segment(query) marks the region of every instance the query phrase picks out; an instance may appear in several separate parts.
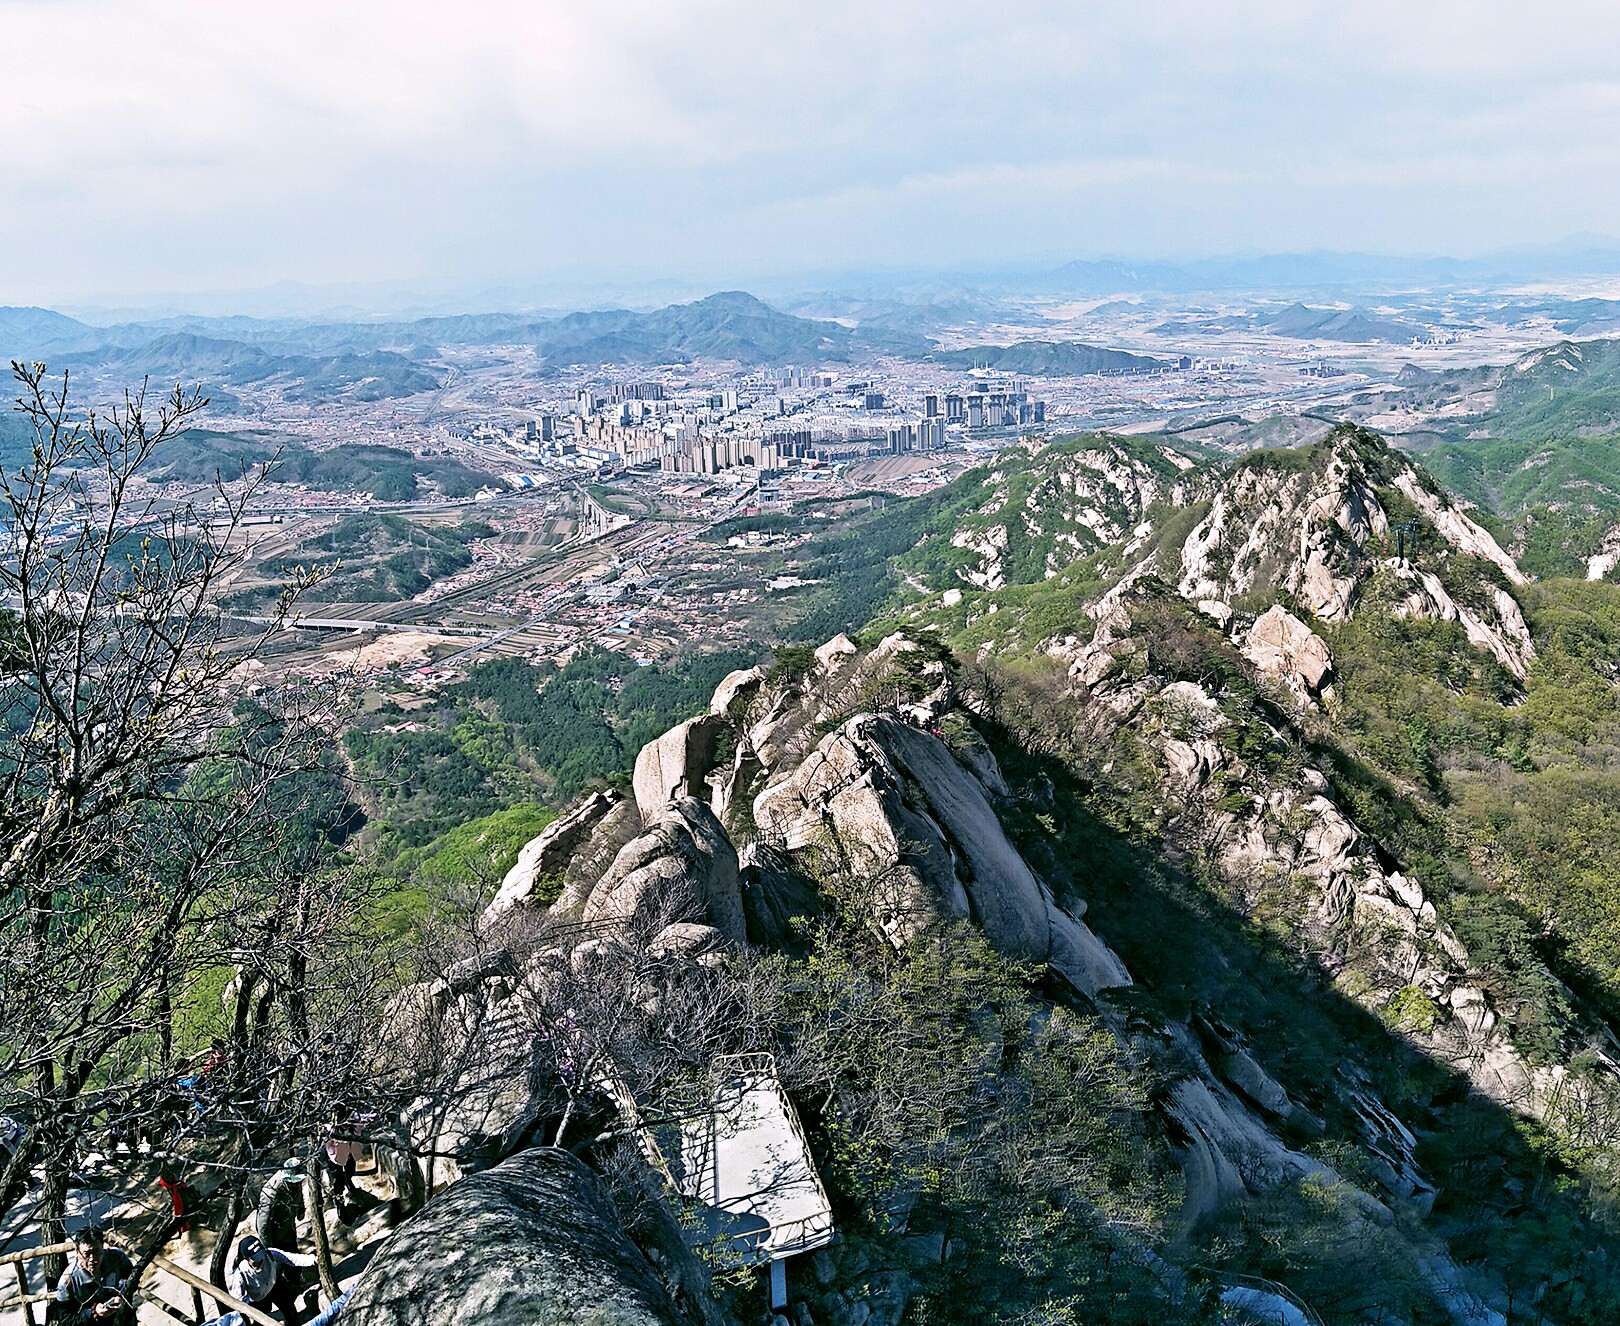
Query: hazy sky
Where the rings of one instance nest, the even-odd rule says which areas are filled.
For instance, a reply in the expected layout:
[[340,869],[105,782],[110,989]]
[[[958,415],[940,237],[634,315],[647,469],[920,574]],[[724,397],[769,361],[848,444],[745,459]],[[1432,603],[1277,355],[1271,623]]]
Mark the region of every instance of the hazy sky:
[[244,289],[278,282],[459,284],[668,276],[720,285],[811,269],[1312,249],[1466,254],[1582,232],[1620,233],[1620,5],[1597,3],[1146,0],[1134,3],[922,0],[535,0],[233,3],[229,0],[0,0],[0,304],[117,298],[158,290]]

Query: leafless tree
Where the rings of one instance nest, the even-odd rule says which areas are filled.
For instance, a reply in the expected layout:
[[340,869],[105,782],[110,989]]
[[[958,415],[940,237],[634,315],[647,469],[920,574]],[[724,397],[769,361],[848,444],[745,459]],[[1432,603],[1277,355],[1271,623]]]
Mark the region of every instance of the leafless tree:
[[[241,563],[243,518],[266,476],[263,470],[214,484],[208,504],[166,501],[139,473],[207,404],[199,392],[129,393],[109,411],[75,414],[66,377],[50,379],[42,365],[13,365],[17,407],[33,433],[30,459],[0,477],[0,964],[0,1109],[21,1119],[26,1133],[0,1180],[0,1214],[14,1201],[28,1168],[41,1167],[43,1241],[61,1239],[70,1171],[108,1130],[170,1144],[203,1130],[237,1132],[248,1153],[310,1122],[317,1109],[298,1085],[343,1062],[345,1026],[372,985],[338,959],[356,894],[353,877],[323,867],[317,828],[334,788],[329,762],[335,697],[309,687],[251,695],[246,668],[311,578],[295,572],[273,624],[243,636],[217,609],[218,594]],[[198,1009],[193,992],[216,973],[236,971],[233,1008]],[[207,1062],[184,1057],[199,1015],[222,1034]]]

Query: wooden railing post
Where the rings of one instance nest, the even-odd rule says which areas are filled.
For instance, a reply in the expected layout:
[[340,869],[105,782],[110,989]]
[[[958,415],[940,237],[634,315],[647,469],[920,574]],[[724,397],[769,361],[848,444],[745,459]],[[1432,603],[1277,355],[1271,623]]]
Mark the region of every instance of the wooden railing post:
[[30,1291],[24,1263],[20,1260],[13,1263],[22,1301],[23,1312],[26,1326],[36,1326],[30,1295]]

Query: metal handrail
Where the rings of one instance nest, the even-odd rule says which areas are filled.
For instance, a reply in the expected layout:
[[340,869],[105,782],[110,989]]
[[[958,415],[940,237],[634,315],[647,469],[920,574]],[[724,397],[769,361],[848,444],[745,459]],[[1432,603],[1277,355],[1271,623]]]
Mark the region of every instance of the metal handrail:
[[51,1245],[39,1246],[0,1256],[0,1266],[9,1265],[14,1266],[19,1292],[18,1298],[0,1302],[0,1310],[21,1307],[26,1325],[35,1326],[33,1304],[50,1300],[55,1297],[47,1282],[46,1292],[37,1294],[30,1291],[24,1266],[24,1262],[54,1255],[64,1254],[73,1248],[74,1244],[70,1241]]
[[71,1252],[75,1246],[71,1240],[56,1244],[25,1249],[17,1252],[0,1255],[0,1266],[10,1265],[47,1256]]

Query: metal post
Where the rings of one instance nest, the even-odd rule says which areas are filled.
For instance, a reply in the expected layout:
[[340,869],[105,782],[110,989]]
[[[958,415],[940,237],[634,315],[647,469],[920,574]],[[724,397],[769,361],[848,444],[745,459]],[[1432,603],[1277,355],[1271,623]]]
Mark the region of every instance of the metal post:
[[770,1293],[770,1305],[773,1310],[781,1310],[786,1308],[788,1303],[785,1267],[785,1258],[772,1259],[769,1265]]

